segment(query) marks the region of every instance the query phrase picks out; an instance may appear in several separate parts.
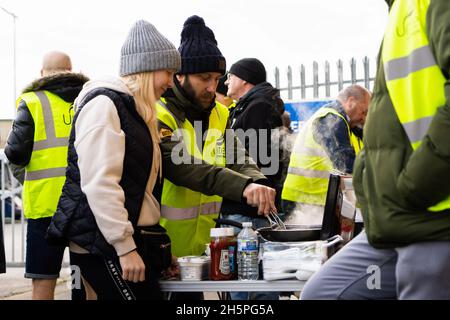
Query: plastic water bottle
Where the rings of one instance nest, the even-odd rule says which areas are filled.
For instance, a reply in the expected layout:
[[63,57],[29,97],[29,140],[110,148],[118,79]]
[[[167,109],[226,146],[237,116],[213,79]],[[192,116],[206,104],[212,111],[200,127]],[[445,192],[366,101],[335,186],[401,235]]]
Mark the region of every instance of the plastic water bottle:
[[238,280],[257,280],[259,275],[258,262],[258,239],[257,234],[253,231],[252,226],[252,222],[243,222],[243,230],[239,233],[237,238],[238,248]]

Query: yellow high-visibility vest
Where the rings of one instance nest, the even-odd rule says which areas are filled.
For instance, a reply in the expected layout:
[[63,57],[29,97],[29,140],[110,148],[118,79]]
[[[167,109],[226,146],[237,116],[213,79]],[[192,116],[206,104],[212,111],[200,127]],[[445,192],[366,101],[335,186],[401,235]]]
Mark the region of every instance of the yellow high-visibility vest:
[[63,99],[48,91],[37,91],[21,94],[17,100],[16,106],[17,108],[21,100],[25,101],[33,119],[35,128],[34,135],[33,149],[30,161],[25,169],[25,179],[23,187],[23,203],[24,215],[29,219],[34,219],[50,217],[55,213],[66,177],[65,175],[67,164],[68,143],[74,114],[72,104],[63,100]]
[[325,205],[327,191],[330,172],[333,168],[332,163],[322,146],[315,141],[313,135],[314,121],[325,116],[330,113],[337,115],[344,120],[347,126],[349,137],[351,132],[347,120],[339,112],[332,108],[324,107],[318,110],[305,124],[299,133],[294,145],[289,164],[288,173],[283,188],[282,195],[282,199],[297,202],[316,205]]
[[360,152],[363,147],[363,141],[352,132],[350,134],[350,142],[354,149],[356,155]]
[[[161,225],[166,228],[172,242],[172,251],[175,256],[200,255],[205,251],[205,244],[210,243],[210,229],[216,225],[213,219],[218,217],[222,201],[220,196],[209,196],[174,184],[168,180],[164,178],[161,205]],[[187,152],[201,163],[201,160],[216,166],[225,166],[226,161],[224,137],[229,113],[226,107],[218,103],[211,111],[206,139],[202,151],[198,148],[194,126],[186,119],[182,123],[170,112],[163,98],[157,103],[157,119],[165,124],[182,140]]]
[[[388,24],[383,42],[382,57],[384,65],[386,85],[396,113],[414,151],[419,147],[428,130],[433,118],[439,108],[446,103],[444,88],[446,80],[434,58],[426,32],[426,14],[431,0],[404,0],[394,2],[390,10]],[[431,211],[441,211],[450,208],[450,194],[447,199],[427,209]]]

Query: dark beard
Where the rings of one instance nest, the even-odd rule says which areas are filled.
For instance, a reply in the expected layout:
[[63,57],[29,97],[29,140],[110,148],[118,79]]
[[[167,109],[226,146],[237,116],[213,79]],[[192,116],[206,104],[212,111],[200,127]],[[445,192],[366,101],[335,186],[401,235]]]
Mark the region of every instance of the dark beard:
[[204,109],[208,108],[213,102],[214,100],[214,96],[211,97],[211,100],[209,104],[205,106],[205,105],[201,104],[203,103],[197,99],[196,96],[195,90],[193,88],[190,82],[189,75],[185,75],[185,80],[183,84],[180,83],[181,86],[187,95],[190,101],[194,103],[194,104],[203,108]]

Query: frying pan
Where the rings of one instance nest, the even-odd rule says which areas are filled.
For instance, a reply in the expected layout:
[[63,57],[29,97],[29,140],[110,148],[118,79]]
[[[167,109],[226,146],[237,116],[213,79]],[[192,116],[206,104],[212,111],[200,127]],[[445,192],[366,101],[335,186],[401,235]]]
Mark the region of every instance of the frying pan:
[[[266,240],[271,241],[285,242],[308,241],[325,240],[329,239],[335,235],[340,233],[340,225],[339,220],[342,203],[342,192],[340,189],[340,176],[338,175],[330,174],[322,225],[302,225],[286,224],[286,230],[278,230],[271,227],[266,227],[255,230]],[[242,224],[236,221],[228,219],[214,219],[218,225],[230,225],[238,228],[242,228]]]
[[[253,228],[255,231],[261,235],[261,237],[268,241],[288,242],[305,241],[313,241],[320,240],[321,236],[321,231],[322,227],[319,225],[304,225],[286,224],[286,230],[280,230],[270,227],[265,227],[257,229]],[[242,223],[233,220],[227,219],[214,219],[218,225],[230,225],[238,228],[242,228]]]

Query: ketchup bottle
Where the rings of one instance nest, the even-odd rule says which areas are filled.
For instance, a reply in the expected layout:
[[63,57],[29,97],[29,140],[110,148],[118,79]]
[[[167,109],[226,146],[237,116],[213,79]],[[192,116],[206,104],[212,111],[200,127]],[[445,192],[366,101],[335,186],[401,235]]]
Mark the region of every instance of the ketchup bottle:
[[230,239],[228,235],[227,228],[212,228],[210,232],[211,240],[210,246],[211,258],[211,265],[210,276],[211,280],[228,280],[234,276],[231,272],[229,254],[229,247]]

